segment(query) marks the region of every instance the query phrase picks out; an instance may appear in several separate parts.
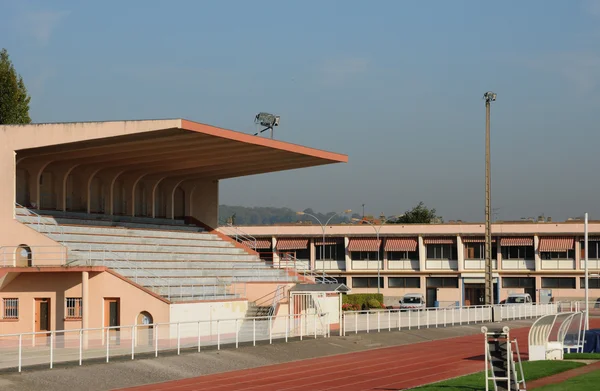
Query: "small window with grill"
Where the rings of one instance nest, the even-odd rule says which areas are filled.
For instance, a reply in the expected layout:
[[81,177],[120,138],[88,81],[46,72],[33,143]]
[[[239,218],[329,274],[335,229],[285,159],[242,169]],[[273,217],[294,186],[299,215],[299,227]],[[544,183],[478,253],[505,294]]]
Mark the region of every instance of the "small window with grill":
[[19,298],[3,298],[2,317],[4,319],[11,319],[15,320],[19,318]]

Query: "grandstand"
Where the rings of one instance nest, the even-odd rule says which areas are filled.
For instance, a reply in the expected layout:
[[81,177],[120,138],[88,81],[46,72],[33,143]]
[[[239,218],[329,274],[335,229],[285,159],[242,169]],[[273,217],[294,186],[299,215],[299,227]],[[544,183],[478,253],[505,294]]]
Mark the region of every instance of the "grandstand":
[[0,163],[0,242],[2,259],[0,263],[0,317],[4,332],[25,332],[112,326],[148,322],[171,322],[238,317],[261,311],[259,302],[298,281],[306,281],[306,274],[294,270],[274,268],[271,262],[262,260],[251,244],[237,241],[218,231],[219,181],[223,179],[348,161],[346,156],[218,128],[181,119],[158,120],[41,124],[0,126]]

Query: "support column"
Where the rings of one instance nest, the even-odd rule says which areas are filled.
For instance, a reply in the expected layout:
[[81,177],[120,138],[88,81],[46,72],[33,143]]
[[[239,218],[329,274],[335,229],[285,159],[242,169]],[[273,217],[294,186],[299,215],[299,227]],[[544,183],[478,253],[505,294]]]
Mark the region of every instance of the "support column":
[[423,238],[424,237],[420,236],[418,238],[418,242],[419,262],[419,270],[421,271],[425,271],[426,269],[426,255],[427,255],[426,251],[426,247],[424,243]]
[[574,246],[575,257],[574,258],[575,264],[575,270],[582,270],[581,265],[581,255],[582,243],[576,236]]
[[457,247],[457,269],[459,273],[463,272],[465,269],[464,244],[463,246],[462,237],[458,234],[456,239]]
[[119,169],[102,170],[97,174],[102,181],[104,188],[105,209],[105,213],[109,215],[114,215],[114,187],[115,183],[118,178],[123,172],[123,170]]
[[46,167],[52,162],[50,161],[32,161],[26,160],[20,163],[18,168],[22,168],[26,170],[29,174],[29,192],[30,196],[29,203],[35,204],[35,208],[40,208],[41,204],[40,179],[41,175]]
[[[89,272],[85,271],[82,274],[82,290],[81,295],[82,317],[82,329],[86,329],[89,328]],[[88,336],[85,331],[83,334],[83,346],[85,350],[88,345]]]
[[[316,239],[312,238],[309,241],[309,246],[310,252],[309,250],[310,256],[310,266],[310,270],[316,270],[316,251],[315,240]],[[323,258],[321,261],[323,262]],[[324,266],[323,269],[325,269]]]
[[348,249],[349,243],[349,237],[345,236],[344,239],[345,256],[345,260],[346,268],[345,266],[346,271],[352,271],[352,262],[350,253]]
[[538,272],[542,270],[542,266],[541,257],[539,251],[539,237],[538,235],[534,235],[534,247],[535,267],[535,271]]

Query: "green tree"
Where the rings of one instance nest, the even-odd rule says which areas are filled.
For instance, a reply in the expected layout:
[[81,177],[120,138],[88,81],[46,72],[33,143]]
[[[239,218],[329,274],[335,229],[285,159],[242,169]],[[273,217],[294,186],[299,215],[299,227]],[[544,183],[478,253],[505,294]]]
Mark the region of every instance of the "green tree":
[[411,210],[407,211],[401,216],[395,220],[389,222],[389,223],[404,224],[426,224],[439,222],[443,222],[442,216],[436,216],[436,209],[430,209],[425,206],[423,202],[419,202],[419,204]]
[[0,51],[0,124],[27,124],[31,122],[29,114],[29,109],[30,97],[27,92],[22,76],[17,74],[5,48]]

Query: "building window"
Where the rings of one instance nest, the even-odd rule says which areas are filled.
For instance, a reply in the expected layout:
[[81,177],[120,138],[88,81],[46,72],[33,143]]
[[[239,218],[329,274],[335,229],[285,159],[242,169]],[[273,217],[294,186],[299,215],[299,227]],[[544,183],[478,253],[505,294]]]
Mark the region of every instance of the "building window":
[[542,288],[566,289],[575,289],[576,285],[576,278],[562,278],[546,277],[542,277],[541,280]]
[[510,259],[523,260],[534,260],[534,246],[502,246],[501,249],[502,255],[502,259],[506,260]]
[[[369,252],[363,251],[352,251],[351,254],[351,259],[354,260],[377,260],[378,258],[378,252],[376,251]],[[383,260],[383,256],[378,259]]]
[[[600,259],[600,247],[600,242],[598,241],[589,241],[588,239],[588,244],[589,248],[588,253],[588,259]],[[581,259],[585,261],[585,242],[581,240]]]
[[4,319],[19,319],[19,298],[3,298],[3,310],[2,314]]
[[295,258],[301,260],[306,260],[310,259],[310,251],[307,247],[306,249],[299,249],[295,250]]
[[388,251],[387,256],[388,260],[392,261],[409,260],[419,260],[419,256],[417,251]]
[[[324,246],[319,245],[315,246],[315,259],[318,260],[324,259],[325,260],[345,260],[345,246],[343,242],[344,241],[340,241],[336,244],[328,244]],[[322,257],[322,251],[325,252]]]
[[[600,289],[600,279],[598,278],[588,278],[589,285],[589,289]],[[580,279],[580,287],[581,289],[585,289],[585,279],[586,278],[582,277]]]
[[567,250],[569,251],[559,252],[541,252],[540,255],[542,260],[550,260],[569,259],[574,259],[575,257],[575,251],[573,250]]
[[421,288],[420,278],[418,277],[388,277],[388,288]]
[[457,249],[456,245],[452,244],[426,244],[427,250],[427,259],[438,259],[457,260]]
[[[481,260],[485,259],[485,243],[465,243],[464,247],[465,251],[464,255],[465,259],[474,260]],[[494,243],[492,243],[491,253],[492,259],[496,259],[497,249],[497,245]]]
[[535,288],[535,278],[519,277],[503,277],[502,280],[502,288]]
[[66,318],[69,319],[78,319],[82,318],[82,299],[80,298],[66,298]]
[[334,277],[338,284],[342,284],[347,285],[347,277],[334,276]]
[[[352,280],[352,288],[377,288],[377,277],[353,277]],[[383,278],[382,276],[379,280],[379,287],[383,289]]]
[[458,277],[427,277],[427,288],[458,288]]

